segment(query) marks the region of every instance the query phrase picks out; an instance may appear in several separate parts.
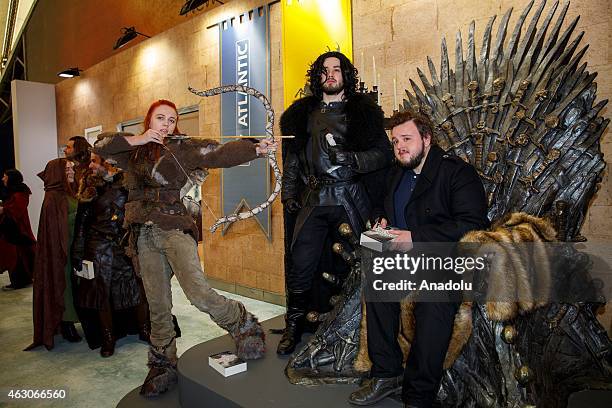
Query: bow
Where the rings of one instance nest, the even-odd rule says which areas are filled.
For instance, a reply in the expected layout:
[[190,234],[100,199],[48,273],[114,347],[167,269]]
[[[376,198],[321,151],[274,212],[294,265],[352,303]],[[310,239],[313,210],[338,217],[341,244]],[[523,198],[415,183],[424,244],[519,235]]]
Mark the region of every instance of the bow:
[[[275,141],[273,133],[274,116],[274,112],[269,101],[265,95],[253,88],[241,85],[226,85],[202,91],[195,89],[190,86],[188,88],[190,92],[202,97],[207,97],[229,92],[242,92],[256,98],[263,104],[266,111],[266,138],[272,141]],[[275,185],[273,191],[266,201],[247,211],[228,215],[220,218],[210,227],[210,231],[214,233],[219,226],[252,217],[261,212],[273,202],[280,192],[281,188],[282,175],[275,156],[275,152],[268,151],[267,156],[268,162],[273,171],[275,179]]]

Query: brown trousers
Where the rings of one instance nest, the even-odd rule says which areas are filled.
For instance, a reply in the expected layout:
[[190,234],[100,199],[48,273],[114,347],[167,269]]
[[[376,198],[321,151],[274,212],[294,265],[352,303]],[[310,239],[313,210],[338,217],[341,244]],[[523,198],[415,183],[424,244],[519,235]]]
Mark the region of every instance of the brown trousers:
[[143,282],[150,310],[151,332],[151,344],[159,350],[163,350],[167,357],[174,361],[176,360],[175,332],[172,317],[172,303],[171,278],[175,274],[180,285],[190,302],[201,311],[208,313],[213,321],[221,327],[229,331],[233,331],[241,316],[241,306],[239,302],[227,298],[214,291],[207,282],[200,262],[197,250],[197,244],[191,235],[178,230],[162,230],[156,224],[148,223],[142,226],[138,239],[138,258]]

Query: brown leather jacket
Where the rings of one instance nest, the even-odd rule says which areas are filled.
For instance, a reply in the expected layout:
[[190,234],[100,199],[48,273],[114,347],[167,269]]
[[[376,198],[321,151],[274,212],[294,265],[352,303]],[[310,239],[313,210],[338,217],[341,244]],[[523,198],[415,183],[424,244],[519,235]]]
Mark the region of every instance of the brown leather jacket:
[[117,166],[127,171],[126,186],[129,192],[125,210],[125,225],[140,224],[151,221],[164,230],[177,229],[190,232],[197,237],[197,229],[194,219],[187,211],[181,200],[181,191],[186,184],[197,179],[201,180],[201,174],[210,168],[227,168],[247,162],[257,157],[254,143],[247,140],[232,141],[221,145],[214,140],[202,139],[169,140],[156,163],[136,163],[131,159],[132,153],[138,146],[131,146],[125,138],[133,135],[128,133],[107,133],[100,136],[93,149],[95,153],[105,158],[114,160]]

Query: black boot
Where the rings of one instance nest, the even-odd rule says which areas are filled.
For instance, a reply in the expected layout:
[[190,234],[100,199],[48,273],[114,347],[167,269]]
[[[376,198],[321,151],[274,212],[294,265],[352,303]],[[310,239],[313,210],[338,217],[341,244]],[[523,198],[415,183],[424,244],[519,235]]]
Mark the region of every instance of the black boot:
[[175,338],[180,338],[181,336],[181,331],[180,327],[178,323],[177,317],[174,315],[172,315],[172,317],[175,333]]
[[62,321],[60,324],[61,333],[63,338],[68,341],[72,343],[81,342],[82,338],[78,333],[75,326],[73,322]]
[[111,357],[114,353],[115,343],[115,339],[113,333],[113,323],[112,312],[110,304],[107,304],[106,308],[99,311],[99,317],[101,329],[101,342],[100,355],[103,357]]
[[102,342],[100,350],[100,355],[105,358],[113,355],[115,347],[115,340],[112,331],[108,329],[103,329],[102,334]]
[[277,354],[282,355],[287,355],[293,353],[297,344],[301,341],[301,337],[303,333],[306,311],[306,307],[310,298],[310,291],[288,290],[287,297],[286,327],[282,337],[277,348]]
[[143,302],[136,307],[136,316],[138,324],[138,331],[139,339],[150,344],[150,336],[151,328],[149,315],[148,304],[147,302]]

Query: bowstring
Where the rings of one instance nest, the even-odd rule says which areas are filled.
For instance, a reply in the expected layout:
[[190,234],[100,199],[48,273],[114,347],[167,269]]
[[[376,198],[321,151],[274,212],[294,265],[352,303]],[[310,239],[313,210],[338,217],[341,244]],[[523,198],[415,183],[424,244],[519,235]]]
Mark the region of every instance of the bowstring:
[[[167,150],[168,151],[183,173],[185,175],[192,185],[196,185],[192,179],[186,171],[178,159],[171,150],[167,146],[162,144],[163,148]],[[214,213],[202,196],[201,201],[216,221],[217,218],[218,220],[218,218]],[[188,200],[195,204],[199,207],[201,212],[201,205],[191,198],[192,199]]]

